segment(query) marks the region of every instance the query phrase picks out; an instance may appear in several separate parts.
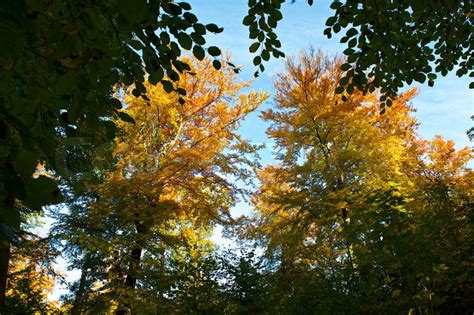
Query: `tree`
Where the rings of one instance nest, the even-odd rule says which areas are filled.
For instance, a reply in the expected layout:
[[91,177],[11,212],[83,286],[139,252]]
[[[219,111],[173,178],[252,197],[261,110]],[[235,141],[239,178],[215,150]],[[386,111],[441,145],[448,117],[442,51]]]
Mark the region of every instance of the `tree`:
[[264,313],[268,310],[270,275],[271,271],[266,260],[262,257],[258,257],[255,253],[259,248],[249,246],[248,248],[241,248],[240,253],[236,253],[235,250],[228,250],[222,253],[220,257],[221,265],[220,264],[221,281],[223,284],[223,295],[222,302],[225,306],[223,312],[227,314],[260,314]]
[[[115,168],[106,173],[102,183],[88,185],[93,195],[87,200],[88,216],[82,216],[86,223],[79,229],[71,230],[73,236],[79,234],[84,237],[85,246],[89,240],[93,252],[97,252],[113,271],[105,281],[104,292],[109,302],[115,299],[118,315],[130,308],[138,310],[142,301],[156,299],[163,291],[153,291],[153,287],[169,290],[165,274],[159,274],[152,276],[164,280],[164,284],[155,284],[150,288],[141,286],[148,281],[146,269],[167,271],[165,267],[171,264],[167,256],[188,243],[192,230],[201,235],[217,221],[228,225],[231,221],[229,210],[243,191],[227,178],[228,174],[245,181],[249,178],[254,162],[250,159],[255,152],[255,148],[239,137],[235,132],[241,120],[266,99],[265,93],[241,92],[249,83],[236,81],[233,69],[225,63],[219,71],[214,68],[212,60],[186,59],[194,75],[182,75],[175,88],[186,89],[185,104],[179,104],[179,93],[168,94],[161,86],[147,85],[147,93],[145,98],[133,95],[134,86],[117,91],[128,107],[122,112],[133,119],[133,123],[117,121],[119,131],[113,155],[116,162]],[[82,221],[71,217],[68,226],[76,225]],[[102,242],[93,241],[97,237],[103,237]],[[93,228],[102,232],[98,234],[93,232]],[[228,62],[228,57],[222,57]],[[149,263],[144,265],[144,259]]]
[[50,245],[48,238],[39,237],[27,231],[38,226],[33,215],[24,219],[23,228],[24,232],[18,236],[12,249],[12,262],[9,267],[8,289],[6,293],[6,301],[5,314],[33,314],[35,313],[48,314],[59,310],[57,304],[48,298],[48,294],[52,293],[55,285],[54,280],[61,277],[54,268],[53,263],[58,254]]
[[[287,71],[279,75],[277,82],[276,108],[264,111],[263,118],[273,123],[267,132],[277,145],[279,165],[269,165],[259,173],[261,187],[254,197],[255,215],[246,234],[260,241],[279,262],[275,283],[281,282],[274,295],[279,303],[272,303],[283,313],[326,312],[330,304],[333,310],[362,312],[398,310],[405,313],[413,309],[432,311],[439,311],[449,308],[463,311],[473,306],[463,302],[464,295],[459,288],[467,288],[472,281],[467,266],[471,258],[462,254],[470,250],[469,240],[472,236],[472,229],[466,209],[471,203],[469,195],[472,172],[465,166],[472,155],[469,148],[456,152],[453,143],[437,138],[431,142],[420,140],[416,134],[417,123],[410,114],[412,110],[408,103],[416,91],[409,91],[395,98],[392,108],[383,115],[379,114],[378,95],[355,93],[341,103],[342,96],[335,92],[343,74],[340,69],[341,60],[331,60],[317,52],[302,53],[298,62],[291,60],[287,61]],[[447,279],[454,279],[449,290],[441,289]],[[453,258],[464,262],[463,267],[456,268]]]

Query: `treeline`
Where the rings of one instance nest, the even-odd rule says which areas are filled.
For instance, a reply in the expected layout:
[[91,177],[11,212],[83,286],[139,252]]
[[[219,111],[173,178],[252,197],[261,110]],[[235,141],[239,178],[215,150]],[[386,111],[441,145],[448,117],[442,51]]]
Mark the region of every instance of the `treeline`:
[[[127,106],[121,112],[121,119],[109,124],[111,133],[117,133],[114,143],[88,143],[86,137],[65,143],[62,165],[69,175],[60,178],[64,202],[46,212],[55,222],[44,239],[33,234],[36,218],[26,206],[19,204],[24,232],[17,235],[12,253],[7,290],[7,314],[272,314],[379,313],[469,313],[474,311],[474,229],[473,192],[474,174],[467,165],[472,157],[471,149],[456,150],[453,142],[436,137],[432,140],[421,139],[417,133],[418,124],[410,103],[417,90],[401,93],[382,114],[378,92],[345,94],[337,89],[345,73],[339,69],[344,60],[330,58],[318,52],[309,52],[287,61],[285,71],[279,74],[275,84],[274,106],[260,115],[269,125],[267,134],[275,144],[277,164],[261,166],[257,155],[261,148],[246,141],[237,132],[241,121],[256,110],[269,97],[265,93],[248,91],[249,82],[239,82],[228,57],[219,71],[214,68],[211,60],[188,60],[193,74],[183,74],[174,84],[183,91],[168,93],[159,85],[147,84],[147,95],[135,95],[133,87],[117,86],[115,93]],[[218,223],[241,245],[241,250],[221,251],[209,239]],[[58,256],[66,258],[70,268],[81,271],[77,281],[70,284],[53,263]],[[254,209],[248,217],[232,218],[230,211],[240,200],[251,200]],[[49,301],[48,294],[61,278],[70,291],[57,303]],[[54,173],[39,169],[42,173],[55,177]]]

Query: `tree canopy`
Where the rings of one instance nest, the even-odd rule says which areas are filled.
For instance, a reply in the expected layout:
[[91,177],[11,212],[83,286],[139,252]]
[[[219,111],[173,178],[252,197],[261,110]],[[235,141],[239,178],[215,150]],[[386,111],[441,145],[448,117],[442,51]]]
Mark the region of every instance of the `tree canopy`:
[[[467,165],[472,158],[471,148],[456,150],[453,142],[439,136],[426,141],[417,134],[418,125],[410,100],[418,94],[416,88],[399,94],[386,114],[380,114],[379,94],[356,91],[344,101],[336,91],[344,74],[340,67],[344,59],[332,59],[317,51],[311,51],[287,60],[286,69],[277,75],[275,105],[261,112],[262,118],[270,123],[266,133],[275,143],[276,163],[260,166],[257,155],[259,148],[248,143],[236,133],[240,122],[266,99],[267,94],[247,90],[248,82],[239,82],[231,66],[214,69],[211,59],[183,59],[195,74],[180,76],[179,85],[187,90],[184,104],[179,104],[179,92],[166,93],[160,85],[147,85],[147,99],[133,95],[134,87],[116,86],[115,95],[127,105],[121,110],[134,120],[132,124],[116,118],[117,137],[107,152],[108,165],[87,176],[83,174],[60,179],[64,200],[60,206],[48,210],[55,223],[46,237],[36,237],[30,231],[37,213],[23,209],[21,244],[13,247],[5,309],[12,313],[31,312],[85,314],[97,313],[176,314],[265,314],[402,312],[468,312],[472,310],[473,278],[472,171]],[[61,276],[55,269],[54,260],[59,253],[81,275],[73,281],[66,281],[68,290],[59,303],[50,301],[47,296]],[[217,247],[210,237],[218,223],[239,241],[234,249],[227,250]],[[230,210],[243,198],[248,198],[254,207],[250,214],[239,218],[232,217]],[[243,189],[237,181],[248,183]]]
[[[85,141],[92,146],[116,140],[118,129],[125,133],[129,131],[123,123],[136,124],[136,117],[125,101],[124,95],[144,104],[152,103],[148,89],[159,89],[160,93],[171,93],[172,103],[164,110],[169,112],[164,123],[170,123],[185,105],[193,109],[189,95],[194,90],[187,83],[191,75],[214,84],[213,78],[223,79],[214,71],[223,71],[225,77],[240,70],[224,56],[219,48],[207,44],[206,36],[211,33],[219,34],[223,31],[217,24],[202,24],[187,1],[177,2],[170,0],[117,0],[100,3],[91,0],[58,2],[22,0],[0,4],[0,42],[5,43],[0,48],[0,308],[4,306],[5,288],[11,244],[18,241],[24,215],[40,210],[43,206],[61,202],[63,189],[57,184],[71,175],[71,165],[65,157],[77,154],[72,160],[78,165],[78,161],[101,175],[107,173],[86,159],[79,159],[83,152],[73,150]],[[472,57],[472,5],[470,1],[405,1],[401,2],[364,0],[360,1],[333,1],[331,7],[335,14],[327,19],[325,34],[329,37],[342,31],[346,32],[340,41],[348,46],[343,52],[347,58],[331,72],[337,82],[334,92],[341,96],[337,103],[343,108],[350,107],[351,101],[361,93],[381,98],[376,104],[380,110],[399,101],[398,89],[415,81],[433,86],[438,74],[444,75],[453,70],[459,76],[474,75]],[[256,53],[253,61],[258,73],[265,70],[264,61],[285,56],[277,33],[278,22],[283,19],[282,8],[283,0],[249,0],[248,14],[241,22],[249,28],[249,53]],[[209,154],[220,158],[212,161],[225,172],[249,175],[247,170],[235,170],[244,159],[240,154],[227,156],[232,162],[206,147],[194,150],[190,142],[193,136],[187,135],[183,145],[191,145],[183,155]],[[212,115],[220,117],[220,128],[225,130],[248,112],[224,112],[219,109]],[[165,171],[174,172],[180,183],[198,185],[189,178],[195,173],[187,168],[175,170],[168,165]],[[405,120],[397,120],[394,109],[387,123],[394,132],[404,127]],[[196,62],[206,60],[210,76],[197,76]],[[246,99],[247,105],[259,103],[264,98],[255,94]],[[215,127],[215,118],[201,117],[199,123]],[[229,141],[237,139],[221,130],[213,130]],[[253,148],[241,143],[234,148],[249,153]],[[147,142],[157,136],[150,131]],[[173,149],[179,138],[167,145]],[[198,135],[203,137],[208,131],[201,130]],[[124,170],[125,166],[107,162]],[[227,89],[241,89],[237,84]],[[97,198],[94,191],[87,198]],[[173,129],[181,124],[176,120]],[[319,5],[309,0],[308,5]],[[196,59],[184,58],[185,54]]]

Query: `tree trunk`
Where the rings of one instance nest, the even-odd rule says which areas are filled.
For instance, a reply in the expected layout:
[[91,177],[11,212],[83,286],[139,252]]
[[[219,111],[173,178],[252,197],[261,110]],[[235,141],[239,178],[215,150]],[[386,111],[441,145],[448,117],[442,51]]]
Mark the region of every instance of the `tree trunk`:
[[1,240],[0,249],[0,315],[1,313],[2,315],[5,308],[5,299],[7,279],[8,274],[8,270],[10,255],[10,246],[9,242],[5,240]]
[[[137,238],[135,246],[131,251],[130,255],[130,259],[127,273],[125,281],[125,286],[130,288],[130,295],[127,297],[133,300],[135,288],[137,280],[137,271],[139,270],[141,259],[142,250],[143,250],[145,236],[149,229],[145,224],[135,221],[135,225],[137,232]],[[126,310],[130,308],[130,303],[128,302],[120,305],[115,314],[118,315],[125,315],[129,312]]]
[[71,311],[71,315],[80,315],[82,311],[83,298],[84,298],[86,284],[86,280],[87,280],[90,255],[86,253],[82,267],[81,273],[81,277],[79,282],[79,286],[77,291],[75,297],[72,310]]
[[[10,245],[9,240],[4,239],[0,235],[0,314],[4,314],[5,305],[6,299],[6,290],[8,274],[8,269],[10,257]],[[9,208],[13,208],[14,204],[14,199],[9,196],[3,196],[0,200],[0,211],[4,211],[3,209]],[[1,221],[0,224],[4,224]]]

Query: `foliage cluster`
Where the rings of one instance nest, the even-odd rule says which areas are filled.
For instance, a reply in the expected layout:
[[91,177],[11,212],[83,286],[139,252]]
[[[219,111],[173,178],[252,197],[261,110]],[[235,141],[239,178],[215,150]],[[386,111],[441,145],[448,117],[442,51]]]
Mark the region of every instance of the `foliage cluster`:
[[[50,209],[57,222],[46,239],[24,238],[32,245],[15,249],[6,303],[10,313],[128,314],[243,314],[404,313],[471,312],[474,308],[473,211],[473,172],[467,165],[472,157],[471,149],[456,150],[453,142],[437,137],[428,141],[420,138],[410,101],[416,94],[416,89],[399,94],[386,114],[380,114],[379,94],[355,92],[344,100],[336,90],[345,74],[339,67],[345,60],[331,58],[312,50],[286,62],[286,70],[278,75],[274,108],[262,111],[262,118],[270,123],[267,133],[276,145],[278,163],[262,167],[257,160],[258,147],[252,146],[236,133],[240,121],[258,108],[267,97],[265,93],[248,91],[248,82],[238,82],[227,55],[220,70],[213,68],[212,59],[183,59],[194,74],[180,76],[178,84],[186,90],[185,104],[179,104],[180,93],[167,93],[161,85],[146,84],[146,98],[133,94],[134,86],[118,86],[114,95],[128,105],[122,110],[134,123],[128,123],[116,118],[117,136],[103,167],[85,177],[83,172],[61,180],[65,206]],[[60,252],[69,261],[70,267],[80,271],[80,277],[72,283],[60,306],[47,302],[46,293],[53,286],[53,258]],[[216,224],[221,224],[242,241],[241,252],[218,250],[210,238]],[[255,208],[250,216],[234,219],[229,210],[247,195]],[[258,188],[252,190],[250,180],[258,178]],[[88,154],[72,154],[78,161]],[[247,183],[248,189],[242,189],[238,182]]]

